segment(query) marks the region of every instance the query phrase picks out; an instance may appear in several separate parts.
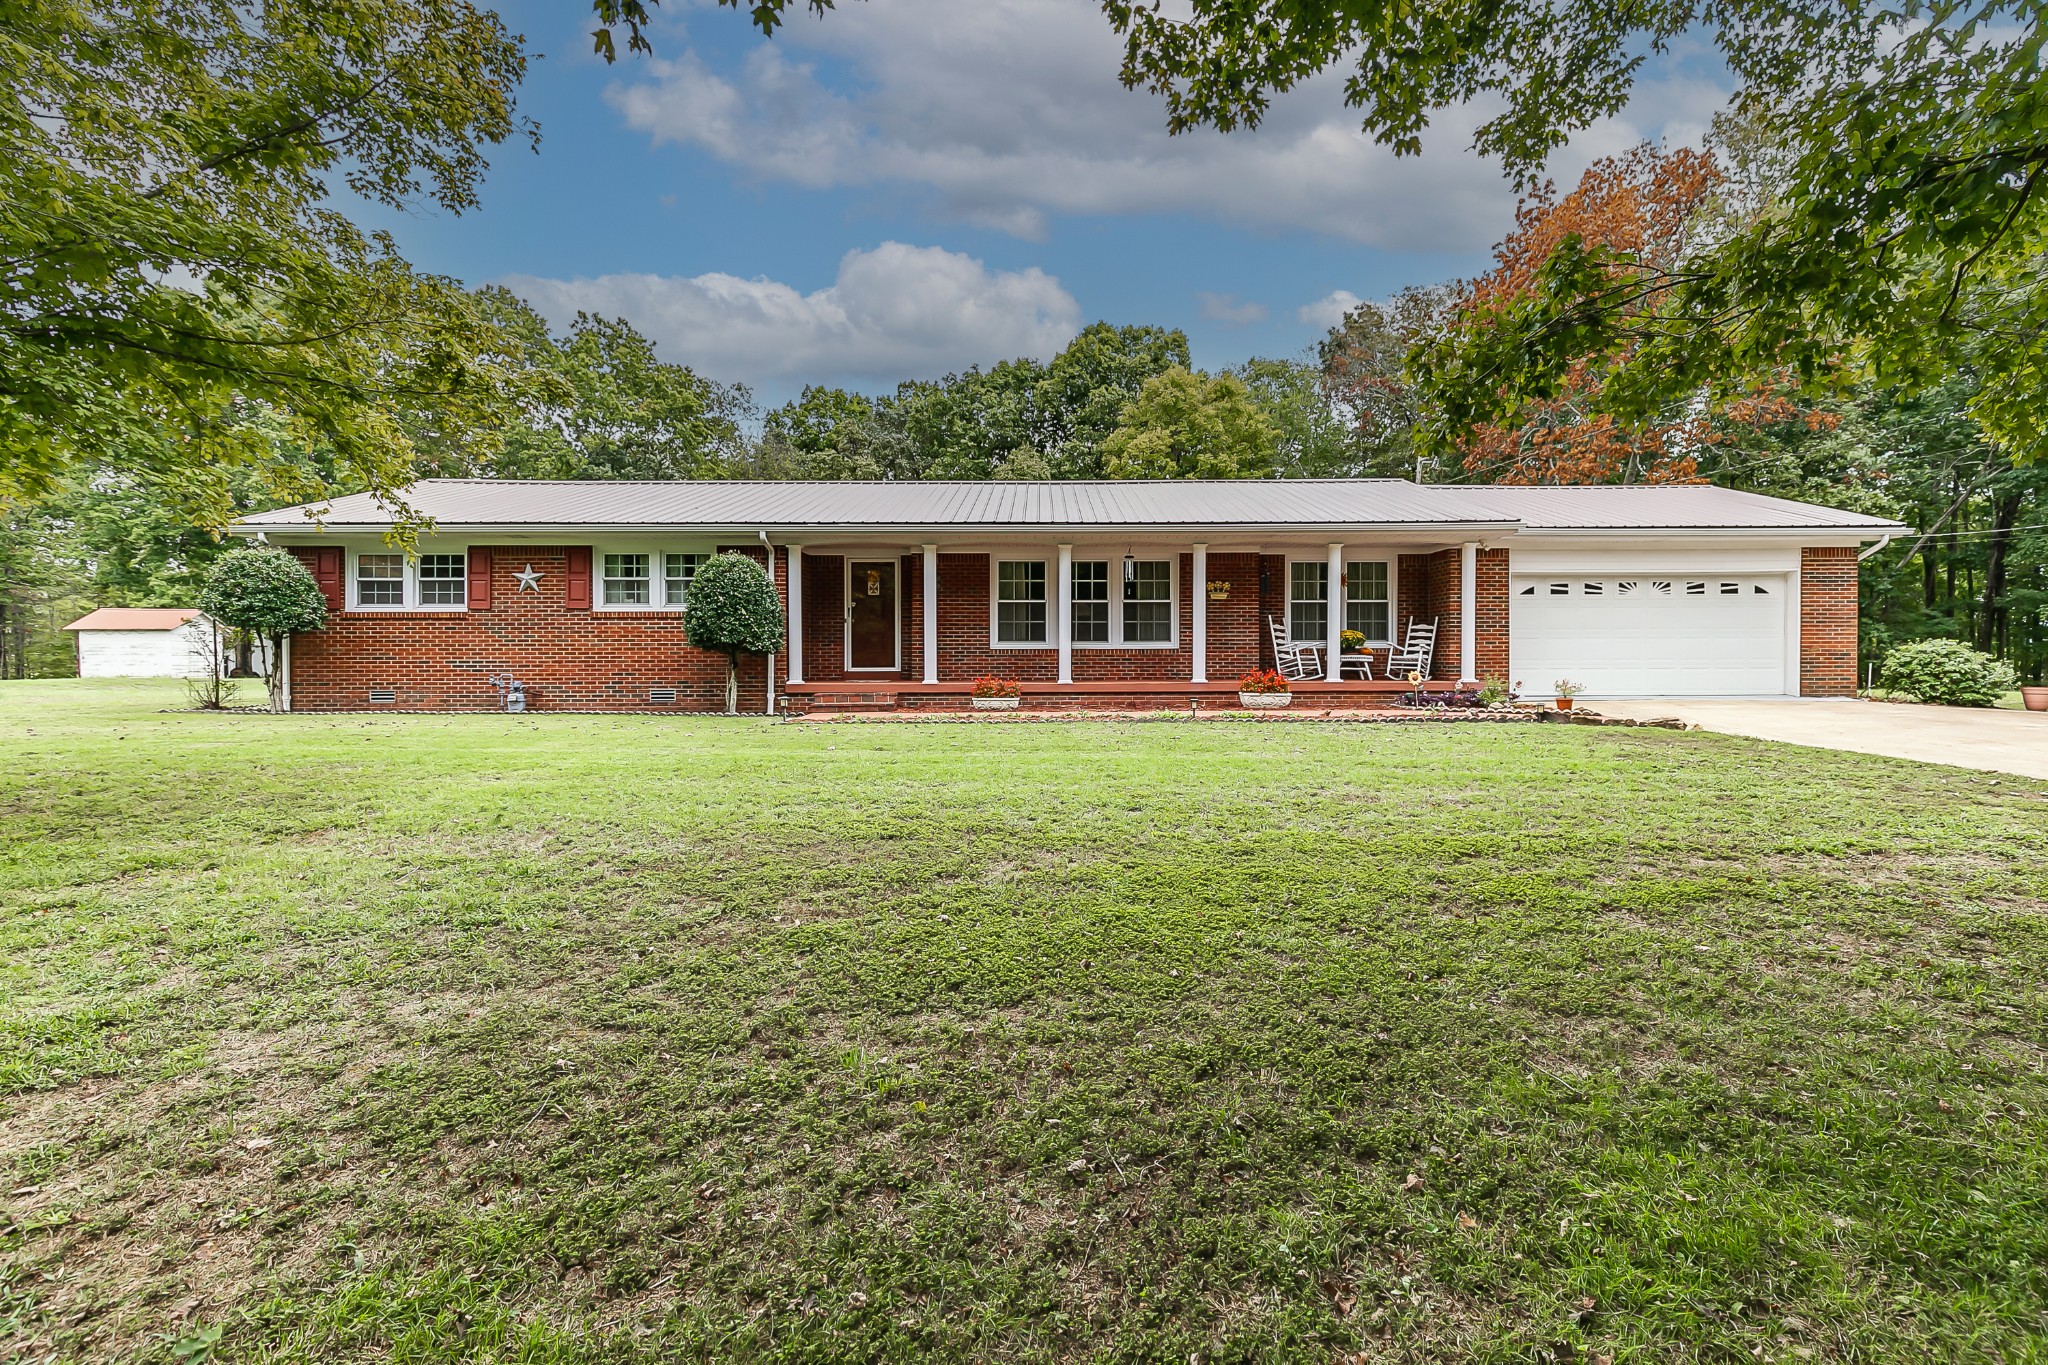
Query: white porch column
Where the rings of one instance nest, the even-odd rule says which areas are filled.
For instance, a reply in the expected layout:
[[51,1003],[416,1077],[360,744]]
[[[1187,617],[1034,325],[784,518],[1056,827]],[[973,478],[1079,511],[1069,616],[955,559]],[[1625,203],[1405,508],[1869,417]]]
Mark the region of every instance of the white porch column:
[[1072,602],[1072,543],[1062,543],[1057,546],[1057,584],[1056,597],[1057,609],[1055,626],[1057,646],[1057,681],[1062,684],[1072,684],[1071,606]]
[[1192,545],[1192,590],[1194,594],[1191,609],[1192,651],[1191,681],[1198,683],[1207,682],[1206,606],[1207,558],[1205,542]]
[[1345,589],[1343,580],[1344,570],[1344,546],[1340,543],[1328,544],[1326,647],[1326,679],[1333,682],[1341,681],[1341,634],[1344,628]]
[[936,544],[923,544],[922,548],[921,595],[923,682],[927,684],[938,683],[938,548]]
[[802,581],[802,546],[792,544],[787,547],[788,568],[787,609],[789,633],[787,683],[793,685],[802,684],[804,660]]
[[1470,682],[1478,680],[1475,664],[1476,648],[1476,564],[1477,542],[1464,542],[1461,551],[1460,637],[1460,682]]

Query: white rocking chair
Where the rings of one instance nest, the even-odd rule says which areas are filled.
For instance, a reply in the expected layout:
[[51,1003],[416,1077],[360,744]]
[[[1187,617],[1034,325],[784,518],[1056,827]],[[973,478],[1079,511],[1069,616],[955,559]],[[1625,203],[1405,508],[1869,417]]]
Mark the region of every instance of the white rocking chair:
[[1288,639],[1279,621],[1269,615],[1268,621],[1277,671],[1290,680],[1320,679],[1325,675],[1320,648],[1314,645],[1297,643]]
[[1391,680],[1405,681],[1410,673],[1420,673],[1424,679],[1430,678],[1438,623],[1437,618],[1425,626],[1411,619],[1404,644],[1389,654],[1384,675]]

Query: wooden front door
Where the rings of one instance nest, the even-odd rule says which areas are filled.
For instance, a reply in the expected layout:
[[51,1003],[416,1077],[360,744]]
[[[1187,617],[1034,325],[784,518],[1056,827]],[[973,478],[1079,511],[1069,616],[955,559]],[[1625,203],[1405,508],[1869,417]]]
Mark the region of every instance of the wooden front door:
[[848,668],[859,670],[892,670],[898,667],[897,632],[897,563],[891,560],[855,561],[849,563]]

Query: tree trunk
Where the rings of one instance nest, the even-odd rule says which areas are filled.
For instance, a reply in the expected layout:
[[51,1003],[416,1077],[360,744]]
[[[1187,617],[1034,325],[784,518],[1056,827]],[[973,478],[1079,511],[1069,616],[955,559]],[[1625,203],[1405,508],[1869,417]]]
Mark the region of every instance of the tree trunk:
[[265,681],[271,713],[280,714],[285,712],[284,684],[285,680],[284,653],[285,636],[272,636],[269,640],[270,649]]
[[731,715],[738,715],[738,673],[739,661],[737,653],[728,654],[728,675],[726,691],[726,714]]
[[2008,559],[2012,531],[2023,499],[2018,491],[1993,501],[1991,533],[1988,540],[1983,602],[1978,631],[1980,649],[2003,657],[2006,652],[2008,614],[2005,599],[2007,595]]

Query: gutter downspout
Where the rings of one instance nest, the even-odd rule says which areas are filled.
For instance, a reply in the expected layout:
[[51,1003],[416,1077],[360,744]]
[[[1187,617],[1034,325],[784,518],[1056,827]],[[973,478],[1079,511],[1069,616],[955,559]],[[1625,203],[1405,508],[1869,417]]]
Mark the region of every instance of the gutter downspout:
[[[771,717],[775,714],[775,686],[776,652],[770,651],[767,656],[764,683],[764,714]],[[765,529],[758,532],[766,557],[766,567],[772,590],[775,580],[775,550]]]
[[1860,563],[1873,557],[1887,548],[1894,538],[1892,533],[1885,533],[1876,544],[1858,554],[1858,562]]

